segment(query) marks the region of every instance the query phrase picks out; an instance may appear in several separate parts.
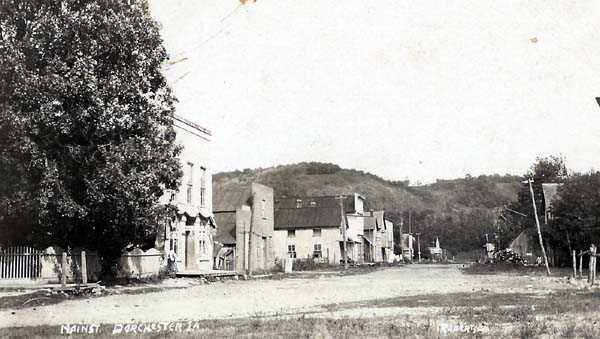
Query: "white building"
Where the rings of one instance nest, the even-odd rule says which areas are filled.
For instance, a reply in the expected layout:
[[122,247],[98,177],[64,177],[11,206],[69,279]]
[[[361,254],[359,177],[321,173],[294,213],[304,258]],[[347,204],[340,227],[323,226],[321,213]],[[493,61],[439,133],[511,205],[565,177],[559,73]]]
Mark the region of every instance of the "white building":
[[175,114],[173,127],[176,133],[176,142],[184,147],[179,157],[183,172],[183,176],[178,191],[167,191],[159,201],[163,204],[171,204],[177,208],[177,216],[166,223],[158,236],[157,243],[157,248],[167,253],[176,253],[178,272],[190,272],[208,271],[213,269],[213,237],[216,232],[216,225],[213,218],[212,209],[212,180],[210,164],[210,151],[211,131]]
[[363,219],[365,198],[356,193],[347,196],[343,204],[343,214],[339,203],[335,196],[308,197],[299,197],[279,199],[275,202],[274,246],[276,259],[293,258],[311,258],[326,261],[332,264],[339,263],[343,256],[343,233],[342,225],[347,223],[346,236],[347,236],[346,251],[349,259],[355,262],[359,262],[363,260],[362,244],[364,223]]

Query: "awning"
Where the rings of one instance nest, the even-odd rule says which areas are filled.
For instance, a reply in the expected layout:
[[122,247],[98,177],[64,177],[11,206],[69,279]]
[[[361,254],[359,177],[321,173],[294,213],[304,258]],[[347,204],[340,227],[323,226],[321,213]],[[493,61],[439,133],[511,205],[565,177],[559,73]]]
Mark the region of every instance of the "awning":
[[217,224],[212,214],[203,213],[202,211],[199,211],[198,214],[200,216],[203,221],[208,221],[208,222],[211,226],[216,228],[217,226]]
[[361,243],[363,242],[359,241],[361,239],[357,239],[352,236],[348,236],[347,239],[348,242]]
[[372,246],[373,246],[373,244],[366,236],[362,235],[361,236],[362,238]]

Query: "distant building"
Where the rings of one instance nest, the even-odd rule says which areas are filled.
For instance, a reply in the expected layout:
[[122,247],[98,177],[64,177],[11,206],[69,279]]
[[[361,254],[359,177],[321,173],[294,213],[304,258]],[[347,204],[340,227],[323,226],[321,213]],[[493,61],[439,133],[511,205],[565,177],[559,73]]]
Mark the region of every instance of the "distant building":
[[547,222],[553,219],[553,215],[551,209],[551,205],[558,197],[558,189],[563,184],[557,183],[543,183],[542,186],[544,201],[544,223],[547,224],[549,223]]
[[275,203],[275,233],[274,238],[276,259],[291,258],[311,258],[328,262],[332,264],[339,263],[343,256],[343,237],[342,226],[344,221],[347,226],[346,233],[347,237],[346,248],[348,258],[352,261],[360,263],[363,259],[364,211],[365,197],[355,193],[350,195],[343,201],[343,212],[340,208],[339,200],[334,196],[295,197],[278,199]]
[[165,224],[161,224],[161,229],[157,238],[157,249],[166,253],[175,253],[178,272],[210,271],[213,267],[213,237],[216,232],[216,225],[212,212],[212,182],[210,164],[210,152],[211,132],[204,128],[175,114],[173,118],[173,127],[176,133],[176,142],[184,147],[179,157],[183,171],[183,176],[178,191],[167,190],[164,195],[160,198],[159,203],[172,205],[176,207],[177,213],[176,217]]
[[365,240],[364,245],[365,261],[372,262],[393,262],[394,257],[393,252],[394,243],[393,242],[393,222],[389,219],[385,217],[385,211],[370,211],[364,213],[364,236]]
[[[543,254],[539,245],[539,241],[537,231],[534,224],[533,226],[524,230],[510,243],[509,247],[513,252],[525,258],[527,262],[532,263],[536,261],[537,257],[542,257]],[[546,224],[553,219],[553,216],[551,208],[552,203],[558,198],[558,189],[563,184],[557,183],[542,183],[543,198],[544,222]],[[557,251],[553,248],[545,244],[546,249],[550,265],[554,265],[559,260]]]
[[252,271],[270,269],[275,265],[273,244],[274,226],[274,211],[273,188],[256,183],[245,186],[215,191],[213,195],[215,221],[219,226],[215,239],[215,268],[220,269],[243,271],[252,267]]
[[414,245],[416,243],[416,239],[410,234],[406,233],[403,233],[401,238],[402,244],[402,251],[403,251],[402,255],[405,260],[407,260],[412,261],[414,257],[415,254]]
[[443,258],[443,251],[441,247],[440,248],[440,243],[438,237],[436,237],[436,239],[434,243],[434,246],[428,247],[428,251],[431,256],[432,261],[441,261]]

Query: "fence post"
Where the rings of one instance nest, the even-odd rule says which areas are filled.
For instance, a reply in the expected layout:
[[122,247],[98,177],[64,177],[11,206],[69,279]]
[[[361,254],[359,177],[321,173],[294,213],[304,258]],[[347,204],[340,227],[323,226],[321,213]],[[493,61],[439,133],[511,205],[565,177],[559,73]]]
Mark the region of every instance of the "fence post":
[[579,277],[582,278],[583,276],[582,271],[583,273],[583,250],[580,250],[579,254],[580,258],[579,265]]
[[574,249],[572,252],[573,271],[573,278],[576,278],[577,274],[576,270],[577,262],[576,256],[576,252]]
[[81,266],[82,280],[82,284],[87,284],[87,270],[86,259],[86,255],[85,251],[82,251],[81,254]]
[[61,285],[64,289],[66,287],[66,283],[67,267],[67,253],[63,251],[62,256],[62,266]]
[[590,261],[591,281],[591,285],[595,284],[594,283],[596,272],[596,246],[593,244],[592,244],[590,250],[591,248]]

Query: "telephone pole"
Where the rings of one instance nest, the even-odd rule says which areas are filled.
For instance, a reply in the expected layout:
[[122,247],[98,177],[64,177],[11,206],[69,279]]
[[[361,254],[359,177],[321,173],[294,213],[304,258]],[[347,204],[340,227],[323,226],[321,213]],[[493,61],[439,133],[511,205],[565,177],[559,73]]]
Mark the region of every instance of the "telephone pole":
[[421,256],[420,243],[420,234],[422,233],[416,233],[418,241],[418,261],[420,264],[421,260]]
[[532,199],[533,209],[534,214],[537,228],[538,236],[541,250],[544,257],[546,269],[547,271],[547,275],[550,276],[550,272],[549,267],[548,260],[544,246],[541,232],[539,220],[537,214],[537,209],[535,199],[535,197],[532,185],[532,180],[528,178],[527,182],[529,185],[531,195]]
[[401,258],[403,264],[404,262],[404,253],[403,234],[403,218],[401,215],[400,219],[399,230],[400,235],[399,240],[400,240]]
[[253,229],[254,209],[255,211],[254,205],[255,201],[254,200],[254,194],[253,192],[251,196],[250,209],[250,222],[249,229],[248,250],[248,262],[247,275],[251,277],[252,277],[253,272],[252,268],[253,260],[252,262],[253,238],[252,240],[253,234]]
[[344,263],[344,269],[348,269],[347,250],[346,245],[347,247],[347,238],[346,227],[344,206],[343,201],[347,198],[344,196],[340,195],[335,197],[338,201],[339,199],[341,217],[341,221],[343,240],[343,250],[342,255]]

